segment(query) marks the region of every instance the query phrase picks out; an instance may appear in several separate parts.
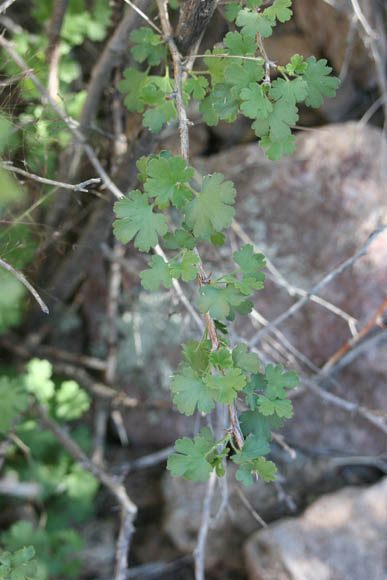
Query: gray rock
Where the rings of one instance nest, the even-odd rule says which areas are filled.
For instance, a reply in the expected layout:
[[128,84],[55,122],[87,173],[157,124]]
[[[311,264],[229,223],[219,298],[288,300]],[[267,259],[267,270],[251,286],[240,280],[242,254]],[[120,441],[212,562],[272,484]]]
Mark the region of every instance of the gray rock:
[[248,571],[248,580],[385,580],[387,576],[386,545],[387,535],[387,477],[379,483],[363,491],[358,488],[346,488],[339,492],[321,498],[308,508],[302,517],[279,522],[262,531],[255,533],[247,542],[244,549]]

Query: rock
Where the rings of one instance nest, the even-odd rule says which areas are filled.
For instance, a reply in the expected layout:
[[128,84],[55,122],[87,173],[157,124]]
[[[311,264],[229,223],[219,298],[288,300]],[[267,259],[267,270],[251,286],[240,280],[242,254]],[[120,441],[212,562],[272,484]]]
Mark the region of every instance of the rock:
[[387,578],[385,557],[387,526],[387,477],[369,489],[347,488],[317,500],[300,518],[284,520],[254,534],[245,545],[245,554],[249,580],[382,580]]
[[[328,272],[358,251],[378,225],[387,222],[387,191],[385,155],[387,144],[379,130],[354,123],[346,123],[297,134],[295,154],[276,163],[269,162],[256,144],[241,146],[205,159],[199,159],[194,163],[204,174],[218,171],[234,181],[237,191],[236,218],[248,234],[291,284],[308,290]],[[285,434],[294,445],[360,455],[381,453],[385,448],[385,438],[362,419],[356,419],[332,406],[323,405],[315,395],[306,391],[295,400],[295,418],[287,423]],[[359,329],[371,320],[384,301],[387,284],[387,230],[373,242],[364,256],[324,288],[320,295],[357,319]],[[299,350],[320,366],[352,337],[347,322],[318,304],[311,302],[279,327]],[[336,392],[348,400],[360,403],[372,409],[383,408],[385,378],[387,371],[386,341],[371,347],[336,376],[341,386]],[[295,300],[269,277],[263,290],[257,294],[256,308],[270,321],[288,308]],[[219,272],[219,253],[211,250],[203,257],[209,271]],[[244,319],[236,322],[236,327],[241,336],[253,336],[248,323]],[[223,268],[229,267],[226,261],[231,248],[223,248]]]

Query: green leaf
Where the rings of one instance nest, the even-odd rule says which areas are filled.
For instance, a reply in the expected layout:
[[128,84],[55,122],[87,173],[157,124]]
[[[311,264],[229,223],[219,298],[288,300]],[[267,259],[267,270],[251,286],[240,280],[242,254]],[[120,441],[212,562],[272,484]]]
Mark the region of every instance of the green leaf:
[[131,48],[131,52],[135,60],[141,63],[147,60],[150,66],[158,65],[163,60],[165,60],[167,53],[167,48],[160,35],[154,34],[151,28],[147,27],[140,27],[140,28],[133,30],[130,36],[130,40],[136,44]]
[[240,55],[255,55],[258,47],[255,41],[255,37],[251,36],[243,35],[236,31],[234,31],[226,34],[223,41],[225,46],[228,50],[231,55],[239,56]]
[[225,244],[226,236],[225,234],[221,232],[216,232],[218,233],[212,234],[210,239],[212,244],[215,246],[222,246]]
[[273,161],[277,161],[281,159],[283,155],[290,155],[294,152],[295,148],[295,136],[289,135],[285,140],[281,141],[272,141],[269,136],[262,137],[259,143],[261,147],[263,147],[268,158]]
[[15,380],[12,380],[5,376],[0,377],[0,433],[4,434],[8,432],[12,426],[14,420],[18,418],[20,414],[26,410],[28,406],[28,396],[22,385]]
[[51,379],[52,373],[52,366],[50,362],[46,360],[32,359],[27,365],[27,373],[24,379],[24,381],[27,391],[33,394],[40,402],[45,403],[51,399],[54,394],[55,386]]
[[263,137],[268,134],[272,142],[279,141],[283,142],[288,140],[289,136],[291,136],[291,127],[297,123],[298,119],[298,111],[297,106],[292,104],[281,98],[280,100],[273,103],[273,109],[269,116],[265,119],[258,119],[253,123],[252,127],[257,136]]
[[142,72],[131,67],[124,70],[124,78],[118,84],[118,88],[121,93],[128,93],[124,100],[124,103],[128,110],[133,112],[135,111],[142,112],[144,109],[144,103],[141,97],[142,91],[148,81],[148,76],[146,72]]
[[149,291],[154,292],[159,288],[160,284],[163,284],[165,288],[170,288],[172,285],[172,274],[169,266],[161,256],[154,255],[149,263],[149,269],[140,272],[141,283],[144,288]]
[[244,444],[242,450],[237,452],[235,456],[233,456],[233,461],[238,464],[242,464],[246,462],[246,461],[250,461],[262,455],[264,455],[270,452],[270,446],[265,438],[262,438],[254,434],[255,435],[249,435]]
[[242,246],[239,251],[233,253],[233,260],[240,268],[244,276],[248,278],[253,278],[259,281],[264,281],[265,277],[263,273],[259,271],[266,266],[264,254],[255,253],[252,244],[247,244]]
[[207,482],[213,469],[212,465],[206,460],[206,455],[216,443],[212,438],[211,432],[209,428],[202,428],[199,435],[196,436],[193,441],[186,437],[177,440],[175,444],[175,449],[178,454],[171,454],[168,459],[167,467],[171,472],[173,476],[181,476],[186,479],[191,480],[194,482],[200,481]]
[[206,341],[202,343],[195,340],[190,340],[187,344],[183,345],[183,358],[186,363],[194,369],[197,373],[202,374],[207,370],[209,363],[209,349],[211,348],[211,344]]
[[188,204],[186,208],[186,222],[189,228],[193,230],[195,237],[209,242],[212,235],[230,226],[234,215],[234,209],[229,206],[234,203],[236,192],[231,181],[224,181],[224,176],[218,172],[203,178],[202,189],[197,198]]
[[206,90],[208,86],[208,82],[206,78],[202,76],[192,76],[185,82],[184,87],[185,91],[189,94],[191,94],[194,99],[202,100],[206,94]]
[[239,418],[240,423],[243,435],[246,437],[251,433],[252,433],[260,439],[272,440],[271,426],[270,417],[265,416],[261,414],[257,409],[253,411],[246,411],[241,414]]
[[308,65],[303,77],[306,82],[308,87],[307,92],[307,96],[305,100],[306,105],[315,108],[317,108],[321,106],[323,102],[323,96],[334,97],[340,82],[338,78],[328,76],[332,71],[331,67],[327,66],[327,59],[321,59],[317,62],[315,57],[311,57],[306,60]]
[[246,60],[239,64],[234,62],[226,66],[224,73],[225,80],[231,87],[232,92],[239,97],[241,90],[247,87],[252,83],[262,80],[264,73],[263,64],[258,61]]
[[221,347],[216,351],[211,352],[209,356],[209,360],[212,365],[219,368],[228,368],[233,366],[233,362],[232,360],[230,351],[225,347]]
[[247,117],[264,119],[268,117],[273,110],[273,106],[263,91],[262,87],[256,83],[251,83],[248,88],[242,89],[241,94],[242,101],[241,110]]
[[235,288],[239,290],[242,294],[247,295],[253,294],[255,290],[259,290],[263,288],[263,282],[258,281],[254,278],[244,278],[240,280],[231,275],[227,275],[223,277],[226,282],[234,285]]
[[242,27],[242,34],[249,36],[255,36],[259,33],[264,38],[270,37],[272,34],[272,30],[274,23],[265,15],[261,13],[253,12],[247,8],[243,8],[238,14],[236,21],[237,26]]
[[29,580],[34,577],[37,571],[37,562],[33,559],[35,555],[35,550],[32,545],[27,547],[24,547],[13,553],[6,551],[2,551],[0,548],[0,578],[14,580]]
[[203,379],[207,387],[212,391],[212,396],[220,403],[229,404],[237,397],[237,391],[242,390],[246,383],[246,378],[239,369],[234,368],[227,371],[225,375],[217,376],[208,376]]
[[264,10],[264,15],[272,21],[278,20],[283,23],[289,21],[293,15],[293,11],[289,8],[292,4],[292,0],[274,0],[273,5],[269,7]]
[[188,281],[193,280],[197,277],[198,271],[196,265],[198,264],[199,260],[198,256],[192,251],[186,250],[183,255],[182,259],[180,263],[175,263],[171,265],[171,276],[175,278],[181,276],[183,281]]
[[157,205],[166,207],[176,194],[177,196],[182,185],[191,180],[195,172],[192,168],[188,168],[186,161],[179,156],[174,156],[167,158],[160,157],[153,159],[148,163],[147,168],[148,179],[145,183],[144,188],[150,197],[155,197]]
[[209,413],[214,406],[214,401],[205,384],[199,377],[193,368],[189,367],[183,367],[182,371],[175,375],[171,384],[171,390],[173,397],[173,401],[180,412],[188,416],[192,415],[197,407],[200,412]]
[[216,126],[219,121],[219,117],[218,113],[215,108],[214,103],[213,92],[209,96],[202,100],[199,107],[199,111],[203,114],[203,119],[205,123],[209,126]]
[[144,252],[148,252],[150,248],[156,246],[158,242],[158,235],[163,236],[167,233],[167,221],[165,215],[153,213],[153,205],[149,205],[147,196],[142,194],[139,190],[135,190],[129,193],[129,198],[124,198],[114,204],[114,211],[118,219],[113,223],[113,229],[116,236],[122,243],[127,243],[135,237],[135,247]]
[[168,232],[164,237],[164,241],[166,248],[174,250],[184,248],[188,249],[192,249],[195,247],[196,243],[193,237],[189,233],[184,230],[180,229],[177,229],[174,234]]
[[256,353],[247,353],[247,344],[240,344],[233,349],[232,356],[233,361],[236,366],[245,371],[252,373],[258,373],[260,366],[260,361]]
[[293,415],[293,409],[292,405],[290,401],[286,399],[278,399],[272,400],[263,395],[258,395],[258,407],[261,413],[266,416],[276,414],[280,417],[282,417],[290,419]]
[[220,119],[230,121],[235,119],[239,109],[239,98],[232,92],[227,84],[223,83],[217,83],[212,92],[211,98],[212,105],[218,114]]
[[287,73],[291,75],[300,74],[304,74],[305,70],[307,69],[308,65],[304,60],[304,59],[301,55],[297,54],[296,54],[291,57],[290,61],[291,62],[286,65],[285,69]]
[[57,417],[68,421],[80,418],[90,407],[90,396],[73,380],[63,381],[56,395],[56,402],[55,413]]
[[226,19],[229,21],[234,21],[236,18],[238,14],[241,9],[241,7],[240,3],[233,1],[231,1],[226,3]]
[[143,122],[144,126],[148,127],[152,132],[156,133],[160,132],[164,124],[168,123],[171,120],[176,118],[176,109],[174,104],[172,100],[165,101],[161,105],[146,111],[143,118]]
[[215,56],[221,54],[224,54],[224,50],[223,47],[215,47],[212,53],[210,51],[206,51],[206,54],[210,54],[214,55],[214,56],[204,58],[204,62],[207,67],[209,72],[211,76],[211,81],[213,87],[218,83],[223,82],[224,78],[224,70],[227,65],[227,59]]
[[245,298],[236,288],[231,285],[228,285],[224,288],[219,288],[212,285],[207,285],[201,288],[201,296],[199,296],[196,302],[200,311],[204,313],[209,312],[211,317],[218,319],[223,320],[229,315],[232,306],[236,307],[244,302]]
[[[240,467],[236,473],[236,479],[241,482],[248,486],[254,484],[254,479],[253,475],[257,475],[262,478],[266,482],[275,481],[275,474],[277,470],[275,465],[272,461],[268,461],[263,457],[259,457],[249,462],[243,463]],[[235,461],[235,455],[231,458]]]
[[306,81],[300,77],[289,81],[284,79],[279,78],[272,82],[272,86],[270,90],[270,95],[274,100],[278,100],[281,98],[293,105],[297,102],[303,101],[306,97],[308,92],[308,87]]
[[276,366],[271,364],[266,367],[265,371],[267,382],[268,383],[265,392],[266,396],[271,399],[280,398],[284,398],[286,395],[285,387],[290,389],[295,388],[299,385],[299,379],[295,371],[283,372],[283,366],[280,364]]

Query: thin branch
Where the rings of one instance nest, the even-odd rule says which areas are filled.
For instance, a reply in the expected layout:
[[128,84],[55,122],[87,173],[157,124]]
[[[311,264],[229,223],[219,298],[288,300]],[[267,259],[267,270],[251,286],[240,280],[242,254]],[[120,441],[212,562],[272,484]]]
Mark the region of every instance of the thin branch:
[[129,0],[124,0],[124,2],[130,6],[132,8],[157,32],[161,35],[162,35],[162,30],[154,23],[151,20],[141,9]]
[[351,3],[355,14],[357,18],[361,24],[366,34],[372,38],[376,38],[379,36],[378,35],[371,27],[363,13],[360,7],[358,0],[351,0]]
[[211,505],[217,476],[215,470],[213,470],[207,485],[205,498],[203,504],[203,509],[200,528],[199,531],[197,545],[194,552],[195,572],[195,580],[205,580],[204,570],[205,572],[205,553],[206,541],[210,523],[211,515]]
[[253,507],[248,499],[239,486],[236,489],[239,496],[242,502],[252,516],[259,524],[262,528],[264,528],[268,527],[268,525],[263,519],[256,511]]
[[280,315],[267,326],[258,332],[249,343],[249,346],[254,346],[261,338],[280,324],[291,317],[310,300],[311,296],[316,294],[324,288],[325,286],[351,266],[361,257],[366,254],[367,250],[374,240],[377,237],[385,230],[387,229],[387,225],[382,225],[370,235],[366,243],[358,252],[328,273],[328,274],[321,279],[319,283],[314,286],[307,294],[295,303],[287,310]]
[[119,465],[113,470],[123,476],[125,476],[129,473],[139,470],[151,467],[160,463],[165,462],[169,455],[174,452],[174,446],[169,446],[154,453],[148,454],[133,460]]
[[49,417],[46,411],[40,404],[36,403],[35,407],[41,422],[56,438],[75,461],[76,461],[85,469],[91,473],[107,488],[120,504],[121,510],[121,526],[118,543],[117,551],[116,566],[114,580],[124,580],[126,576],[127,562],[127,556],[134,527],[133,523],[137,514],[137,507],[130,499],[123,485],[120,483],[110,474],[90,460],[87,456],[62,427]]
[[49,314],[49,310],[47,306],[40,297],[38,293],[28,281],[23,274],[5,261],[0,258],[0,266],[15,276],[17,280],[19,280],[29,291],[33,296],[39,305],[41,309],[45,314]]
[[0,36],[0,46],[7,52],[23,72],[27,78],[29,78],[47,102],[63,121],[64,121],[76,140],[83,149],[95,169],[106,187],[118,200],[125,196],[113,182],[103,168],[92,147],[86,141],[84,136],[77,127],[77,123],[67,115],[63,109],[58,104],[49,94],[45,87],[40,82],[37,78],[31,71],[22,57],[17,53],[12,44]]
[[5,0],[0,6],[0,14],[4,14],[6,11],[16,0]]
[[15,167],[8,163],[0,163],[1,168],[23,176],[43,184],[56,186],[65,189],[74,190],[72,191],[88,192],[87,186],[101,183],[101,178],[92,178],[77,184],[70,184],[49,179],[30,173],[22,169]]
[[58,97],[59,89],[59,65],[61,53],[61,32],[63,23],[68,5],[68,0],[55,0],[49,25],[47,48],[46,55],[48,71],[48,81],[47,85],[49,94],[55,99]]

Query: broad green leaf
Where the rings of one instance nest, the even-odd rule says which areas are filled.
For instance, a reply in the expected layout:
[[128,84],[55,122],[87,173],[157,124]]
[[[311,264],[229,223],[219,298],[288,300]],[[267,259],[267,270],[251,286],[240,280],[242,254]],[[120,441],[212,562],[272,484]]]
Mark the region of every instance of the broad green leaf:
[[211,285],[207,285],[201,288],[201,293],[196,302],[200,311],[204,313],[209,312],[211,317],[222,320],[226,319],[230,312],[232,306],[237,307],[246,299],[236,288],[231,285],[227,285],[225,288],[221,287],[221,288]]
[[146,72],[142,72],[131,67],[124,70],[124,78],[118,84],[118,88],[121,93],[127,94],[123,102],[129,111],[135,111],[142,112],[144,109],[144,102],[141,98],[142,91],[148,81],[148,77]]
[[52,366],[50,362],[46,360],[32,359],[27,365],[27,373],[24,378],[24,381],[27,391],[33,394],[40,402],[45,403],[51,399],[54,394],[55,386],[51,379],[52,373]]
[[256,83],[251,83],[247,88],[243,88],[241,92],[242,103],[241,106],[241,110],[247,117],[264,119],[268,117],[273,110],[273,105],[264,93],[261,86]]
[[218,113],[215,108],[214,103],[213,95],[211,91],[210,95],[203,99],[200,104],[199,109],[200,112],[203,113],[203,119],[205,123],[209,126],[216,126],[219,121],[219,117]]
[[184,361],[196,371],[197,373],[202,374],[207,370],[209,363],[209,352],[211,347],[211,343],[206,341],[200,343],[196,340],[192,339],[186,344],[182,348]]
[[232,92],[227,84],[223,83],[217,83],[212,92],[211,99],[212,105],[218,114],[220,119],[230,121],[235,119],[239,109],[239,98]]
[[214,406],[214,402],[213,398],[205,384],[200,378],[193,368],[189,367],[184,367],[179,373],[175,375],[171,384],[171,390],[174,404],[176,405],[180,412],[188,416],[193,414],[197,407],[200,412],[209,413]]
[[265,367],[265,371],[267,382],[267,386],[265,390],[265,395],[271,399],[286,397],[285,387],[290,389],[295,388],[299,385],[299,379],[295,371],[283,372],[283,366],[280,364],[276,366],[271,364]]
[[265,376],[261,373],[254,373],[250,378],[243,391],[244,396],[245,395],[247,404],[253,412],[255,410],[257,401],[257,396],[258,398],[257,391],[265,390],[267,383]]
[[234,21],[236,18],[238,14],[241,9],[241,4],[232,0],[232,1],[226,3],[226,19],[229,21]]
[[233,363],[230,352],[226,347],[222,347],[217,350],[210,353],[209,358],[210,363],[214,366],[225,369],[233,366]]
[[270,418],[261,414],[257,409],[253,411],[246,411],[241,414],[239,418],[240,423],[243,435],[246,437],[251,433],[255,435],[260,439],[265,439],[271,442],[272,438]]
[[204,177],[201,191],[196,199],[189,203],[186,208],[186,223],[193,231],[195,237],[209,242],[212,235],[230,226],[234,215],[234,209],[230,206],[234,203],[236,192],[231,181],[224,181],[224,176],[218,172]]
[[122,243],[127,243],[135,237],[135,247],[144,252],[148,252],[150,248],[156,246],[158,242],[158,235],[163,236],[167,233],[167,221],[165,216],[161,214],[155,214],[153,211],[153,205],[149,205],[147,196],[143,194],[137,189],[129,193],[129,198],[124,198],[114,204],[114,211],[118,219],[113,223],[113,229],[116,236]]
[[290,401],[286,399],[278,399],[272,400],[263,395],[258,395],[258,407],[261,413],[266,416],[276,414],[280,417],[282,417],[290,419],[293,415],[293,409],[292,405]]
[[26,294],[26,289],[14,276],[3,270],[0,270],[0,285],[1,289],[0,294],[0,333],[5,332],[8,328],[20,324],[23,308],[23,298]]
[[257,136],[263,137],[269,135],[271,142],[279,141],[286,142],[291,134],[291,126],[295,126],[299,118],[297,106],[286,101],[285,99],[281,98],[280,100],[273,103],[273,110],[267,118],[263,119],[258,119],[253,123],[252,128],[255,132]]
[[184,87],[185,91],[189,94],[191,94],[194,99],[202,100],[206,94],[206,90],[208,86],[208,80],[203,76],[192,76],[185,82]]
[[241,63],[237,64],[234,62],[225,67],[224,76],[226,83],[232,87],[231,89],[234,94],[239,97],[241,90],[247,87],[252,83],[262,80],[264,73],[263,64],[259,61],[254,61],[246,60]]
[[258,457],[266,454],[270,452],[270,446],[266,439],[253,434],[254,435],[249,435],[244,444],[242,450],[237,453],[235,457],[233,457],[233,461],[238,464],[242,464],[246,462],[246,461],[250,461]]
[[186,161],[179,156],[174,156],[167,158],[160,157],[153,159],[148,163],[147,168],[148,179],[145,183],[144,188],[150,197],[156,198],[156,203],[160,206],[167,206],[171,200],[173,202],[174,196],[179,194],[179,190],[182,184],[186,183],[192,179],[194,172],[193,168],[188,168]]
[[242,34],[249,36],[255,36],[259,33],[264,38],[270,37],[272,34],[272,29],[275,23],[272,21],[262,13],[253,12],[247,8],[243,8],[238,14],[236,21],[237,26],[242,27]]
[[332,71],[331,67],[327,66],[327,59],[321,59],[317,62],[315,57],[311,57],[306,60],[308,65],[303,77],[306,82],[308,87],[307,92],[307,96],[305,100],[306,105],[315,108],[317,108],[321,106],[323,102],[323,96],[334,97],[340,82],[338,78],[329,76]]
[[175,444],[175,449],[177,453],[170,455],[168,459],[167,467],[171,472],[173,476],[181,476],[186,479],[191,480],[194,482],[200,481],[207,482],[213,469],[212,465],[207,461],[206,456],[215,445],[216,443],[212,438],[211,432],[209,428],[202,428],[199,435],[196,436],[193,441],[186,437],[177,440]]
[[228,50],[230,55],[236,55],[234,56],[245,55],[254,55],[258,49],[254,36],[243,35],[236,31],[234,31],[226,34],[223,41],[225,46]]
[[246,378],[240,369],[234,368],[227,371],[224,375],[216,376],[208,376],[203,379],[206,385],[210,389],[212,396],[220,403],[229,404],[237,397],[237,391],[242,390],[246,383]]
[[140,272],[141,283],[144,288],[149,291],[154,292],[159,288],[160,284],[163,284],[165,288],[170,288],[172,285],[172,274],[169,266],[161,256],[154,255],[149,263],[149,268]]
[[272,141],[269,136],[262,137],[259,143],[262,148],[266,149],[265,153],[269,159],[273,161],[277,161],[281,159],[283,155],[290,155],[294,152],[295,148],[295,135],[289,135],[285,140],[281,141]]
[[68,421],[80,418],[90,407],[90,396],[73,380],[63,381],[56,395],[55,399],[56,404],[55,409],[55,413],[58,418]]
[[28,406],[28,396],[22,385],[15,379],[12,380],[5,376],[0,377],[0,434],[4,434],[8,432],[12,426],[14,420],[18,418],[20,414],[26,410]]
[[144,126],[148,127],[152,132],[157,133],[161,131],[163,125],[176,118],[176,109],[173,101],[169,100],[158,106],[153,108],[146,111],[143,118],[143,122]]
[[151,28],[147,27],[141,27],[132,31],[130,35],[130,40],[136,44],[131,49],[132,56],[136,61],[141,63],[147,60],[150,66],[158,65],[163,60],[165,60],[167,52],[167,48],[160,35],[154,34]]
[[199,261],[199,258],[193,251],[187,250],[184,253],[180,263],[175,263],[171,265],[171,276],[178,279],[180,275],[183,281],[187,281],[194,280],[198,273],[197,265]]
[[233,253],[233,260],[240,268],[244,276],[248,278],[252,277],[259,281],[264,281],[265,277],[261,270],[266,266],[265,259],[263,254],[259,254],[254,252],[254,248],[251,244],[247,244],[242,246],[239,251]]
[[174,234],[168,233],[164,236],[164,240],[165,246],[169,249],[175,250],[183,248],[189,249],[193,249],[195,247],[196,243],[193,237],[189,233],[181,229],[179,229],[174,232]]
[[289,21],[293,15],[293,11],[289,8],[292,4],[292,0],[274,0],[273,4],[269,7],[264,10],[264,15],[272,21],[278,20],[283,23]]
[[239,368],[245,371],[252,373],[258,373],[260,366],[260,361],[256,353],[247,353],[247,344],[240,344],[235,347],[232,352],[232,358],[235,365]]
[[228,60],[216,55],[224,54],[224,50],[223,47],[215,47],[212,53],[210,51],[206,51],[206,54],[211,54],[214,56],[208,56],[204,58],[204,62],[207,67],[209,72],[211,76],[211,81],[213,87],[218,83],[223,82],[224,78],[224,70],[227,65],[227,61]]
[[308,87],[306,81],[300,77],[289,81],[284,79],[279,78],[272,82],[272,86],[270,90],[270,96],[276,101],[282,98],[286,101],[293,105],[297,102],[303,101],[307,97]]

